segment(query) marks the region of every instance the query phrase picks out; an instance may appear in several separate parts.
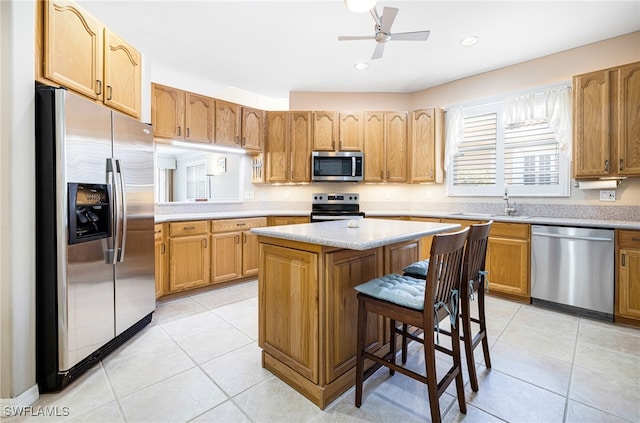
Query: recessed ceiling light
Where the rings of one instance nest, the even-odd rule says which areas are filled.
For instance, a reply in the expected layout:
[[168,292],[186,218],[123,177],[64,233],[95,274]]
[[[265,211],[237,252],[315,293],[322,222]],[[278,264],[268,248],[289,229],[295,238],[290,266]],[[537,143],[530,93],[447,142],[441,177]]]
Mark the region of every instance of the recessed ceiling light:
[[359,13],[368,11],[375,7],[376,0],[344,0],[345,4],[349,10]]
[[358,62],[354,64],[353,68],[360,71],[365,70],[369,67],[369,64],[366,62]]
[[471,46],[477,43],[478,41],[478,37],[476,36],[466,36],[468,37],[464,37],[460,42],[461,45],[467,47],[467,46]]

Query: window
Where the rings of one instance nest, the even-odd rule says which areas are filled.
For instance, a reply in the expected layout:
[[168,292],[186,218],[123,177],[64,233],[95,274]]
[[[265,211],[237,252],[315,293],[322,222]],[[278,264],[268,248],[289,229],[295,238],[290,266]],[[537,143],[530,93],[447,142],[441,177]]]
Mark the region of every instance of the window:
[[540,92],[460,109],[448,111],[447,116],[447,132],[447,168],[449,172],[447,179],[448,193],[453,196],[502,196],[507,185],[512,196],[568,196],[570,187],[570,146],[571,140],[570,93],[568,88],[549,92]]
[[206,161],[203,161],[186,164],[187,188],[187,200],[207,199],[206,190],[206,173],[207,165]]

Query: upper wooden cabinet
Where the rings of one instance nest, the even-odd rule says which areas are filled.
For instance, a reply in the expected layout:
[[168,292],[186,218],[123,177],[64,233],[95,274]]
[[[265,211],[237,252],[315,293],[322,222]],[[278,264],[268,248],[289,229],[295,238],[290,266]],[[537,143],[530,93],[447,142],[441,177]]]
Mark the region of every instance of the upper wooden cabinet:
[[362,151],[363,135],[363,122],[362,113],[322,111],[315,111],[313,114],[313,151]]
[[267,112],[266,166],[267,182],[275,183],[294,182],[310,182],[310,166],[312,129],[312,112],[300,111],[302,112]]
[[364,112],[364,145],[365,167],[364,182],[407,182],[407,166],[406,162],[408,145],[408,112]]
[[241,131],[242,137],[241,144],[244,149],[251,151],[262,151],[263,149],[265,132],[265,111],[243,106],[242,108]]
[[637,106],[640,102],[640,61],[626,65],[575,76],[573,80],[574,98],[574,141],[573,158],[575,178],[589,178],[613,176],[640,176],[640,110]]
[[213,119],[214,115],[214,99],[196,94],[157,84],[153,84],[152,103],[152,124],[154,128],[154,136],[158,137],[208,143],[212,142]]
[[215,99],[215,143],[217,144],[237,147],[241,147],[241,132],[242,106],[232,103]]
[[431,108],[427,109],[414,111],[411,114],[411,132],[409,152],[409,164],[410,182],[414,183],[433,182],[443,183],[444,178],[444,174],[442,166],[443,160],[443,153],[442,148],[443,142],[444,114],[442,110],[437,108]]
[[74,3],[60,0],[50,0],[42,3],[42,65],[42,78],[55,82],[73,91],[100,102],[139,119],[141,106],[141,56],[139,52]]

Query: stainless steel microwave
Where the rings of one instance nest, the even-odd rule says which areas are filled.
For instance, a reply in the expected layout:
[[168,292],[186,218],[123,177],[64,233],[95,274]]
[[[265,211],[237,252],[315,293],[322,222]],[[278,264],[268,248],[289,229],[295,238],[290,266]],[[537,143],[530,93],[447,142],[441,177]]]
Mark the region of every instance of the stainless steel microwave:
[[363,162],[363,152],[313,152],[311,158],[312,181],[352,182],[358,182],[363,180],[363,173],[364,169]]

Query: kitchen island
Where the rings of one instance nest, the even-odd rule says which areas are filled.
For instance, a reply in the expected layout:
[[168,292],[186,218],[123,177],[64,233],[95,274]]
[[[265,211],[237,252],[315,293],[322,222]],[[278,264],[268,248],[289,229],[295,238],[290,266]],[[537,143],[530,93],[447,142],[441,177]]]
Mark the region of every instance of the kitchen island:
[[[401,273],[403,267],[421,258],[421,239],[426,236],[457,229],[459,224],[376,219],[359,219],[355,221],[339,220],[295,225],[255,228],[251,231],[259,236],[259,345],[262,349],[262,365],[322,409],[355,383],[355,365],[357,312],[356,285],[388,273]],[[383,320],[370,317],[367,332],[368,349],[383,354],[388,351],[389,333]]]

